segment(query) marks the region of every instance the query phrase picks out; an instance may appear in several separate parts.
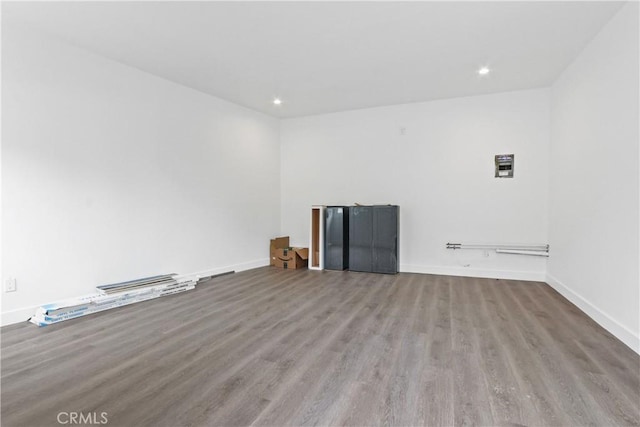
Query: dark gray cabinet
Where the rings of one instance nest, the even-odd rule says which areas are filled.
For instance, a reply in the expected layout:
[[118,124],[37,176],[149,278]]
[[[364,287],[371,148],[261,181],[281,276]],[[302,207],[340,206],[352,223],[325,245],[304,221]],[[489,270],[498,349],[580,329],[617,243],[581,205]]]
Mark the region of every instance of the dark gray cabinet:
[[324,268],[331,270],[344,270],[348,268],[349,256],[349,207],[341,206],[329,206],[325,208],[324,241]]
[[397,206],[375,207],[374,205],[373,210],[373,272],[394,274],[397,273],[397,249],[398,227],[398,210]]
[[357,271],[393,274],[397,273],[398,267],[398,206],[383,205],[385,206],[356,206],[350,208],[349,217],[349,270]]
[[371,207],[354,206],[350,208],[349,239],[349,270],[369,272],[372,271],[373,261],[373,254],[372,250],[373,242],[373,211]]

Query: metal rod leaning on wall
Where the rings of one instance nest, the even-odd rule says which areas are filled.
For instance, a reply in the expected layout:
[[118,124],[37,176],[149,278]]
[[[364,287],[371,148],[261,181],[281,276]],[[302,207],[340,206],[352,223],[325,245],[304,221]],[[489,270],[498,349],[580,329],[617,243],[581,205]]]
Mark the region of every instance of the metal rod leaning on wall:
[[476,244],[454,243],[447,242],[446,247],[448,249],[469,249],[494,250],[498,253],[516,254],[525,255],[544,256],[548,256],[549,248],[549,244],[530,245],[508,244]]
[[496,253],[515,254],[526,255],[539,256],[548,257],[549,255],[548,251],[538,251],[516,250],[496,249]]

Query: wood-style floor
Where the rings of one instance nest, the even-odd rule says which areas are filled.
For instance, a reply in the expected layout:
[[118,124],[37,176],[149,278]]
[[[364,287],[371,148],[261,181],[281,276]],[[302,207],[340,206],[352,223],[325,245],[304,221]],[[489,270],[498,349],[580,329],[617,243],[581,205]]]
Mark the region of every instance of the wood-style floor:
[[43,328],[26,323],[2,328],[2,426],[56,426],[59,412],[93,414],[99,422],[104,411],[110,426],[187,426],[384,425],[407,426],[492,425],[638,425],[640,421],[640,358],[547,285],[539,283],[412,274],[385,275],[345,272],[289,271],[266,267],[213,279],[186,293],[142,303]]

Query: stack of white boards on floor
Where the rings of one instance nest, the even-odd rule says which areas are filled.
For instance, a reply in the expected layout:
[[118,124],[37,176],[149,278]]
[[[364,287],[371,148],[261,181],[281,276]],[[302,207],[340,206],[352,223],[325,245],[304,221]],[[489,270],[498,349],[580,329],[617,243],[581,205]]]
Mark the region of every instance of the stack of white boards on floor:
[[179,276],[175,274],[168,274],[108,285],[97,286],[97,293],[41,306],[37,308],[34,316],[30,318],[30,322],[40,326],[44,326],[110,309],[194,289],[198,279],[193,276]]

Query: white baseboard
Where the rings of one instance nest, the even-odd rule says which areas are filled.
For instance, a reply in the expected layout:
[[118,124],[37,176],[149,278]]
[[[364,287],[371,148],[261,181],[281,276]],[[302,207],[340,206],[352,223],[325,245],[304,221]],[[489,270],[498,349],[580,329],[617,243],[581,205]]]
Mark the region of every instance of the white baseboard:
[[194,276],[200,278],[212,276],[232,271],[238,272],[260,267],[266,266],[270,265],[270,260],[271,259],[267,258],[260,259],[251,261],[222,267],[185,274],[187,276]]
[[480,269],[451,266],[434,266],[416,265],[400,264],[400,272],[456,276],[500,279],[545,282],[545,271],[526,271],[504,270]]
[[33,306],[25,307],[1,313],[1,326],[4,326],[28,321],[28,319],[34,315],[35,311],[40,305],[35,305]]
[[637,353],[640,354],[640,336],[639,336],[617,321],[613,317],[599,309],[592,303],[571,289],[556,278],[547,273],[546,281],[549,285],[575,305],[601,326]]
[[[195,276],[196,278],[207,277],[214,275],[232,271],[238,272],[255,268],[266,266],[268,266],[270,262],[269,258],[260,259],[251,261],[202,271],[184,274],[187,276]],[[39,304],[9,311],[2,312],[0,319],[0,326],[4,326],[28,321],[29,318],[34,315],[36,309],[43,304]]]

